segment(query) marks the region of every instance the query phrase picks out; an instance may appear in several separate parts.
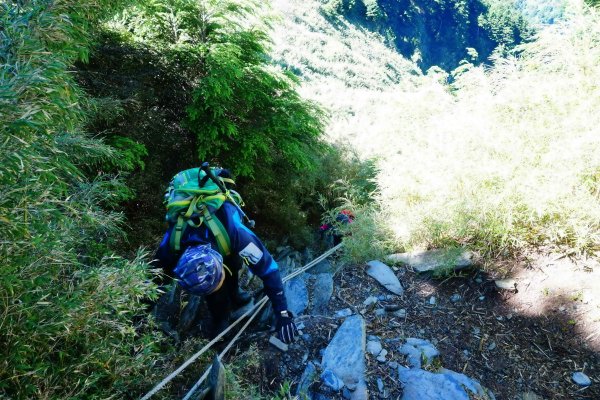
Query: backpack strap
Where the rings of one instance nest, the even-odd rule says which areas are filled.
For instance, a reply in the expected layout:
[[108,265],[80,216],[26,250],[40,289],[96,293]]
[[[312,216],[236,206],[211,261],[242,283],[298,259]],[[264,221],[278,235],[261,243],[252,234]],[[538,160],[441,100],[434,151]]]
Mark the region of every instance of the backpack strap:
[[207,207],[205,207],[204,210],[203,218],[209,228],[213,234],[216,240],[220,253],[225,257],[231,255],[231,243],[230,238],[227,232],[222,224],[218,219],[213,217]]

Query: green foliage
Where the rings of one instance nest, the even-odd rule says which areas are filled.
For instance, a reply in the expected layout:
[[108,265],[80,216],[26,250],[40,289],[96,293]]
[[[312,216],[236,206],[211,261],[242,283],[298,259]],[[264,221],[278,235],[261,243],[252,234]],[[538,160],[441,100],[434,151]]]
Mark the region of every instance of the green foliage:
[[253,176],[257,164],[263,165],[263,172],[279,163],[290,167],[297,171],[315,169],[315,159],[320,146],[317,140],[323,129],[322,120],[323,113],[317,106],[301,99],[295,89],[297,82],[292,75],[278,71],[266,62],[268,39],[266,31],[260,27],[229,26],[217,20],[216,29],[207,31],[203,37],[206,47],[203,74],[193,95],[193,102],[188,108],[189,120],[188,127],[198,135],[198,155],[201,160],[216,159],[230,167],[240,176]]
[[490,36],[493,41],[507,49],[511,49],[522,42],[530,39],[534,33],[521,11],[514,7],[514,2],[496,0],[488,1],[488,9],[486,13],[479,16],[478,21],[479,26],[485,30]]
[[[142,298],[154,296],[155,288],[149,281],[147,266],[141,253],[131,261],[112,255],[111,247],[120,235],[121,215],[106,211],[131,194],[115,176],[102,173],[105,165],[113,173],[136,162],[135,158],[121,158],[119,152],[82,132],[88,111],[88,100],[72,78],[71,66],[77,59],[86,59],[93,24],[105,14],[108,6],[119,7],[117,2],[60,2],[32,1],[3,3],[0,7],[0,63],[0,127],[2,135],[0,178],[0,255],[2,273],[0,277],[0,318],[3,322],[0,337],[0,395],[15,398],[60,398],[103,397],[134,392],[143,382],[147,362],[156,359],[158,338],[132,319],[143,312]],[[130,154],[141,154],[139,148]]]
[[408,58],[414,59],[424,70],[436,65],[448,70],[455,68],[466,56],[465,48],[474,48],[481,56],[476,62],[484,61],[499,44],[509,50],[531,36],[531,29],[522,14],[511,0],[429,0],[417,2],[410,2],[398,0],[365,0],[354,2],[338,0],[331,0],[322,6],[323,12],[331,19],[343,16],[353,22],[364,26],[387,38],[387,42]]
[[[92,57],[91,65],[81,67],[90,72],[89,86],[94,94],[102,98],[111,95],[122,107],[123,113],[109,122],[101,115],[93,121],[92,130],[106,137],[109,143],[113,143],[112,135],[124,136],[144,145],[148,151],[144,175],[133,174],[130,185],[139,194],[128,213],[132,225],[145,228],[132,240],[152,240],[162,229],[163,210],[160,206],[160,197],[166,183],[179,170],[196,166],[200,160],[207,160],[231,169],[253,217],[257,219],[260,233],[274,237],[293,236],[294,243],[304,243],[310,238],[306,220],[318,220],[316,202],[308,199],[317,189],[326,187],[331,182],[321,172],[321,159],[331,151],[319,139],[323,130],[324,112],[316,105],[301,98],[297,92],[297,79],[269,61],[270,44],[268,35],[271,19],[265,6],[253,1],[236,2],[182,0],[177,2],[158,1],[129,7],[109,21],[97,57]],[[116,77],[105,72],[117,69],[123,75]],[[104,105],[109,109],[117,106],[107,100]]]
[[[367,243],[372,242],[389,252],[445,247],[474,249],[487,258],[506,257],[528,250],[533,246],[544,246],[571,254],[597,251],[600,235],[600,204],[598,200],[598,142],[594,133],[599,121],[593,110],[598,107],[595,83],[600,72],[598,14],[593,10],[588,13],[574,14],[568,24],[547,27],[531,42],[520,46],[518,56],[495,57],[492,69],[466,65],[455,76],[456,81],[449,85],[435,74],[425,77],[416,87],[398,86],[385,93],[377,93],[379,104],[356,118],[364,124],[349,132],[358,137],[353,141],[358,148],[375,142],[370,154],[378,154],[377,206],[366,212],[367,219],[358,219],[347,242],[350,251],[360,255],[368,251]],[[368,135],[359,136],[366,125],[372,127]],[[377,121],[384,116],[387,124],[377,125]]]

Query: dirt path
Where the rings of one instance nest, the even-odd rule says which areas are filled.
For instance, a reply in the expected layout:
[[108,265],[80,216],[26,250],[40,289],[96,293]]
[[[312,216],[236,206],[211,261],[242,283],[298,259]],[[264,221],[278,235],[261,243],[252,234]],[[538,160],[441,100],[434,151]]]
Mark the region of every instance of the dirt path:
[[[329,307],[329,316],[303,316],[299,318],[310,338],[292,346],[288,353],[283,354],[267,345],[267,332],[252,334],[240,347],[253,345],[253,350],[260,359],[255,365],[259,370],[260,385],[264,393],[274,393],[285,382],[297,383],[308,360],[320,360],[321,352],[343,320],[331,316],[335,311],[348,308],[363,315],[367,323],[367,335],[377,335],[388,352],[384,363],[367,353],[367,381],[371,398],[400,398],[402,394],[397,375],[397,365],[405,365],[406,359],[397,352],[397,344],[409,336],[431,341],[442,353],[440,364],[444,367],[467,375],[478,380],[495,394],[497,399],[600,399],[600,359],[598,307],[599,268],[588,262],[586,266],[550,255],[527,260],[505,267],[516,280],[518,292],[498,290],[492,278],[480,273],[439,281],[415,273],[403,266],[394,269],[406,290],[402,297],[393,296],[366,274],[364,266],[346,266],[339,269],[334,278],[334,291]],[[585,389],[572,382],[572,373],[582,370],[594,383]],[[385,307],[407,311],[405,317],[398,317],[398,313],[376,311]],[[378,296],[381,300],[368,307],[362,304],[368,296]],[[383,384],[386,396],[377,385],[378,378]],[[254,368],[251,378],[256,382],[257,373]]]

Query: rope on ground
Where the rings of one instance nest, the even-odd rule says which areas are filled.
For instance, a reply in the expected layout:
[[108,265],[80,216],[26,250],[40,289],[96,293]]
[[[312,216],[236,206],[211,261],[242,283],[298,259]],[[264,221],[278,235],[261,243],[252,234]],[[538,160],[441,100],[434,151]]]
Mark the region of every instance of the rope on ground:
[[[268,302],[268,299],[265,295],[257,305],[260,305],[240,330],[223,351],[219,355],[219,360],[221,360],[245,330]],[[205,372],[202,376],[189,391],[183,399],[184,400],[189,400],[195,392],[201,385],[208,376],[212,368],[212,364]]]
[[[268,298],[265,296],[252,308],[247,311],[207,344],[199,351],[193,355],[178,368],[165,378],[144,396],[139,400],[147,400],[159,391],[168,383],[178,375],[198,358],[207,351],[245,318],[252,313],[253,315],[236,336],[226,349],[228,351],[232,344],[244,330],[258,313],[258,312],[266,303]],[[334,253],[343,246],[342,242],[320,256],[294,272],[283,278],[283,283],[303,273]],[[201,383],[209,375],[210,367],[199,381]]]

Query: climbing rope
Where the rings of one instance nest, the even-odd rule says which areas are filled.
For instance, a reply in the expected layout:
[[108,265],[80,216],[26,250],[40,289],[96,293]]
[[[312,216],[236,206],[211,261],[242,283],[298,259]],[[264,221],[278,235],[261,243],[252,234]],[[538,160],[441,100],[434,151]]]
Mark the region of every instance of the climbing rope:
[[[199,351],[193,355],[178,368],[170,374],[145,395],[140,400],[147,400],[155,394],[203,354],[228,333],[239,323],[250,314],[253,314],[246,323],[223,351],[219,354],[219,358],[222,358],[251,322],[266,303],[268,299],[265,295],[262,299],[219,334]],[[305,272],[334,253],[344,245],[341,243],[324,253],[301,268],[283,278],[283,283]],[[206,378],[208,376],[211,367],[210,366],[200,379],[183,399],[187,400]]]

